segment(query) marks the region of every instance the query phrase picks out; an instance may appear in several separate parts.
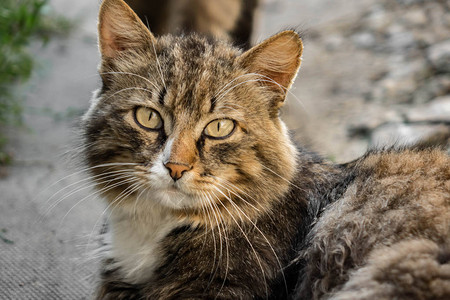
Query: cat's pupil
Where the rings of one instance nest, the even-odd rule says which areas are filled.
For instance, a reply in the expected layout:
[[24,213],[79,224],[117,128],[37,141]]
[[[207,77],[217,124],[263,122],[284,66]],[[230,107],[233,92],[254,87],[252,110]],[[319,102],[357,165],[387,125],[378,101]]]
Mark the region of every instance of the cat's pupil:
[[217,131],[220,132],[220,122],[221,124],[220,120],[217,124]]
[[149,115],[148,121],[150,121],[152,118],[153,114],[152,110]]

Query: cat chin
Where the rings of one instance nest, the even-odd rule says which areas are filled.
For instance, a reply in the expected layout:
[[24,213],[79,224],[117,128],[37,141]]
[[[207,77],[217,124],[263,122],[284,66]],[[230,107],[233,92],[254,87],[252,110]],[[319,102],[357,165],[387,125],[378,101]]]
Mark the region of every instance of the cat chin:
[[159,203],[163,206],[173,209],[177,209],[190,208],[197,206],[198,201],[196,196],[187,194],[183,192],[178,189],[171,187],[173,188],[162,189],[158,189],[154,191],[151,191],[151,197],[153,201],[157,201]]

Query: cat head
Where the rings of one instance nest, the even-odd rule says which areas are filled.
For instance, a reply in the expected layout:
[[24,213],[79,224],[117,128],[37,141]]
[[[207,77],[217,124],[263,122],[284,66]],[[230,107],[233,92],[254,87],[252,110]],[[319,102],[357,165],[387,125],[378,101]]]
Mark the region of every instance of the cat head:
[[99,18],[99,42],[102,59],[99,71],[103,86],[96,94],[83,120],[85,135],[85,155],[98,186],[114,206],[132,209],[143,214],[156,204],[183,216],[202,220],[206,213],[238,214],[244,210],[248,216],[269,209],[274,201],[288,189],[289,181],[294,176],[296,151],[289,138],[284,124],[279,118],[279,112],[300,65],[302,49],[301,39],[294,31],[284,31],[268,39],[244,53],[224,42],[196,35],[155,37],[122,0],[105,0],[101,6]]

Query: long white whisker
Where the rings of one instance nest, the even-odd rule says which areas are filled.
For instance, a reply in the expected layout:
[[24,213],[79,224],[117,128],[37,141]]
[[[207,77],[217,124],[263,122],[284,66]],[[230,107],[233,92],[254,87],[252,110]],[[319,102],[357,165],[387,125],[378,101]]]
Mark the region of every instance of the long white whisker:
[[[220,232],[220,224],[222,227],[224,240],[223,241],[224,245],[225,243],[226,251],[226,256],[227,254],[226,260],[225,273],[224,280],[215,298],[216,300],[219,295],[225,284],[227,275],[228,275],[229,261],[229,249],[227,241],[227,234],[226,230],[225,223],[223,220],[223,217],[218,206],[212,198],[210,193],[208,192],[207,192],[209,200],[211,207],[215,210],[216,214],[220,217],[222,221],[218,224],[219,234]],[[219,264],[222,262],[222,239],[221,241],[221,250],[220,248],[221,254],[219,260],[219,262],[212,278],[213,279],[220,266]],[[211,284],[211,280],[208,285]]]
[[251,82],[260,82],[263,80],[259,79],[249,79],[234,85],[233,86],[229,88],[218,97],[217,96],[216,101],[219,101],[221,99],[232,90],[237,87],[246,83]]
[[[79,204],[87,199],[92,197],[92,195],[88,195],[84,197],[69,209],[63,217],[60,223],[59,227],[61,227],[61,225],[70,212]],[[121,181],[119,185],[120,185],[132,182],[137,180],[134,178],[129,178],[129,179],[122,181]],[[106,192],[115,187],[113,184],[112,186],[108,186],[108,189],[104,190],[106,187],[101,190],[100,189],[100,193]],[[116,184],[118,184],[117,182]]]
[[153,95],[154,91],[149,90],[145,88],[137,87],[131,87],[129,88],[124,88],[118,91],[113,93],[113,94],[108,96],[108,97],[104,99],[105,101],[111,98],[117,94],[130,90],[140,90],[145,91]]
[[228,199],[230,203],[236,210],[240,211],[243,216],[248,220],[261,235],[263,237],[270,248],[276,259],[280,269],[281,275],[282,275],[286,291],[287,294],[288,292],[287,282],[284,273],[284,269],[275,250],[268,239],[265,235],[257,226],[251,218],[247,216],[247,214],[230,198],[232,197],[226,197],[219,189],[218,191]]
[[102,184],[112,182],[110,181],[118,180],[124,178],[132,177],[132,175],[122,175],[114,179],[111,179],[105,180],[99,183],[95,182],[85,185],[82,187],[74,190],[67,194],[63,197],[57,201],[53,204],[49,206],[49,207],[44,213],[42,217],[43,218],[47,216],[57,205],[66,199],[74,194],[79,192],[82,190],[88,189],[98,184]]
[[132,165],[134,166],[139,164],[133,163],[107,163],[105,164],[104,164],[88,167],[82,169],[65,176],[48,186],[44,189],[38,193],[37,197],[41,194],[57,184],[64,180],[68,178],[90,170],[102,167],[113,166],[117,166]]
[[[208,193],[207,198],[210,200],[207,202],[211,209],[211,213],[212,213],[216,221],[219,235],[219,258],[217,264],[215,267],[214,271],[212,272],[210,281],[207,286],[207,290],[208,289],[214,278],[219,268],[220,263],[222,259],[223,254],[222,252],[223,246],[222,231],[221,233],[220,223],[218,217],[220,214],[215,210],[213,205],[216,204],[210,199],[210,195]],[[215,252],[214,258],[216,257],[216,253]],[[213,267],[215,265],[215,261],[214,259],[214,263]]]
[[157,63],[159,73],[163,84],[165,89],[167,89],[167,88],[163,75],[162,69],[159,61],[158,56],[156,52],[156,49],[153,41],[152,40],[152,45],[154,53]]
[[304,105],[302,101],[289,89],[283,86],[271,78],[267,76],[257,73],[251,73],[253,74],[261,77],[267,79],[264,81],[269,82],[276,84],[279,88],[284,90],[297,100],[297,101],[307,113],[309,113],[307,109]]
[[144,80],[148,83],[152,85],[155,89],[159,89],[158,88],[155,84],[156,83],[151,82],[149,79],[137,74],[128,72],[103,72],[99,74],[101,75],[106,74],[118,74],[131,75],[140,78]]
[[261,163],[262,167],[271,172],[275,175],[282,179],[283,180],[287,182],[291,185],[302,191],[303,191],[305,190],[301,188],[293,183],[289,180],[285,178],[269,168],[262,164]]
[[222,222],[221,222],[224,234],[224,241],[226,249],[226,259],[225,272],[224,279],[220,288],[215,298],[216,300],[219,295],[225,284],[227,276],[228,276],[229,262],[229,250],[228,239],[225,222],[223,221],[223,217],[221,213],[220,215],[220,210],[216,203],[211,199],[212,204],[213,203],[222,219]]
[[[217,181],[215,183],[224,188],[231,193],[237,197],[245,203],[250,206],[254,209],[259,212],[261,212],[262,211],[255,206],[246,200],[241,196],[237,193],[235,192],[231,189]],[[256,204],[257,202],[256,200],[252,198],[255,202]]]
[[134,210],[134,218],[136,222],[137,210],[137,206],[140,199],[143,194],[149,190],[152,187],[148,186],[143,189],[142,190],[138,195],[136,198],[136,199],[133,210]]
[[[265,289],[266,297],[268,300],[268,290],[267,281],[262,263],[257,252],[256,251],[245,232],[239,224],[239,223],[233,215],[220,200],[217,196],[218,195],[213,194],[213,195],[228,213],[238,227],[242,233],[244,237],[250,246],[260,267],[264,279],[265,285]],[[219,188],[215,187],[215,189],[219,192],[223,194],[220,190]]]
[[133,170],[129,169],[122,169],[124,170],[119,170],[111,171],[93,176],[87,177],[72,183],[60,189],[56,192],[50,197],[48,198],[44,204],[45,205],[52,200],[55,196],[73,186],[81,183],[86,181],[90,181],[93,179],[99,179],[103,180],[107,178],[114,177],[118,175],[127,173],[128,172],[133,172]]
[[219,98],[220,93],[230,85],[237,80],[243,77],[248,76],[254,76],[254,73],[248,73],[241,75],[235,78],[226,84],[215,94],[213,98],[217,99],[218,96]]
[[[97,219],[97,220],[93,227],[92,228],[86,247],[85,252],[87,252],[87,248],[90,243],[94,234],[94,231],[97,226],[98,222],[102,219],[104,215],[111,206],[115,204],[116,201],[120,194],[117,196],[116,196],[114,200],[110,202]],[[121,195],[123,192],[122,190]],[[105,223],[107,221],[106,219]],[[137,184],[136,182],[135,184]]]

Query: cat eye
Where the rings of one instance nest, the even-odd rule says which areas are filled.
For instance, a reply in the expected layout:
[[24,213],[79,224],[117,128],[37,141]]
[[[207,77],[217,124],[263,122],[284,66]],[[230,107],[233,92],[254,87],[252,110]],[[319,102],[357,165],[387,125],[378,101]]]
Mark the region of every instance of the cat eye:
[[204,132],[205,135],[210,138],[217,139],[223,139],[231,135],[235,128],[235,123],[233,120],[227,119],[219,119],[211,122],[205,127]]
[[163,123],[160,114],[156,111],[152,109],[145,107],[137,107],[134,112],[134,116],[136,123],[145,129],[153,130],[157,130],[161,128]]

